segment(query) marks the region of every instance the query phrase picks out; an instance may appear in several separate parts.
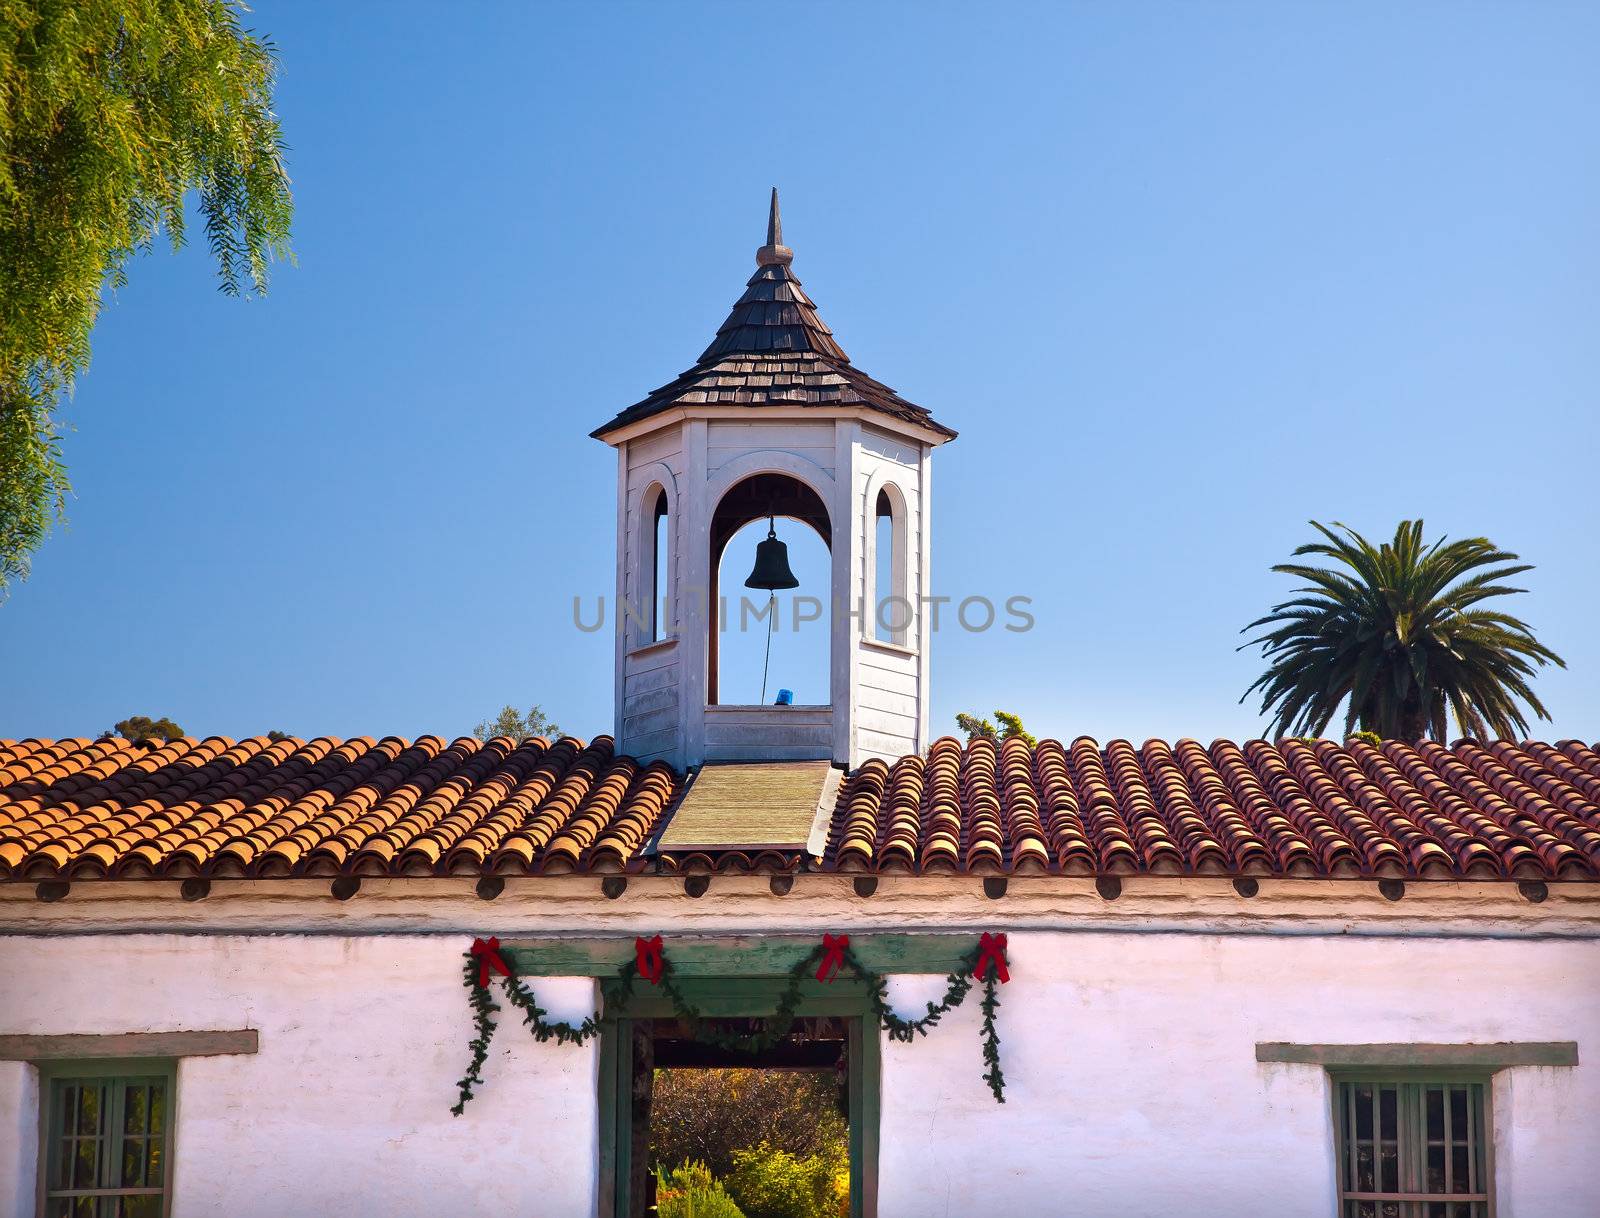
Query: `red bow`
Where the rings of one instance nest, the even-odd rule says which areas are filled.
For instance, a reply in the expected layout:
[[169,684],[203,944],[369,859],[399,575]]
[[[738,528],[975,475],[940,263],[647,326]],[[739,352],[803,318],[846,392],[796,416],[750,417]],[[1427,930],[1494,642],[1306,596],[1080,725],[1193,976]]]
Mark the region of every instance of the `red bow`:
[[487,940],[475,938],[470,949],[470,955],[478,960],[477,986],[481,988],[488,986],[491,970],[503,977],[510,977],[510,970],[499,950],[500,945],[497,937],[492,937]]
[[975,978],[983,979],[992,965],[999,981],[1006,984],[1009,980],[1005,951],[1007,941],[1005,933],[993,934],[986,932],[980,938],[980,953],[974,971]]
[[636,937],[635,944],[638,973],[653,985],[659,984],[664,974],[664,961],[662,936],[658,934],[650,939]]
[[849,935],[836,936],[825,933],[823,943],[823,955],[816,976],[818,981],[829,982],[839,973],[845,961],[845,953],[849,946]]

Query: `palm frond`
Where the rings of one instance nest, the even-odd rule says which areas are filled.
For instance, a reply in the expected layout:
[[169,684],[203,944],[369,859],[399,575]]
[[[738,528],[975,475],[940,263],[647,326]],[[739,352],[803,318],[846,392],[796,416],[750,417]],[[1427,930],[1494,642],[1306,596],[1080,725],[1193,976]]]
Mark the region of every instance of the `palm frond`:
[[1540,666],[1565,664],[1519,617],[1479,607],[1486,600],[1524,593],[1505,581],[1534,569],[1482,537],[1425,542],[1423,520],[1400,521],[1392,540],[1376,545],[1345,524],[1310,522],[1321,538],[1297,547],[1291,558],[1319,557],[1329,565],[1290,561],[1271,568],[1300,582],[1294,594],[1240,631],[1250,636],[1238,649],[1259,647],[1268,666],[1246,690],[1240,702],[1257,694],[1276,734],[1320,734],[1343,707],[1346,733],[1358,725],[1386,737],[1445,739],[1451,717],[1463,734],[1511,736],[1527,732],[1527,711],[1546,721],[1550,717],[1528,683]]

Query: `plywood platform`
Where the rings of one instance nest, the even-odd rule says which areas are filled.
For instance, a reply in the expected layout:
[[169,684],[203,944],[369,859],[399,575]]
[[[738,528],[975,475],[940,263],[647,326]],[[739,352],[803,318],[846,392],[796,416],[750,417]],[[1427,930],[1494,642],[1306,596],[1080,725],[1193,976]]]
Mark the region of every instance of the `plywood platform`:
[[820,822],[824,836],[839,782],[839,772],[827,760],[704,764],[657,843],[658,852],[719,849],[807,849]]

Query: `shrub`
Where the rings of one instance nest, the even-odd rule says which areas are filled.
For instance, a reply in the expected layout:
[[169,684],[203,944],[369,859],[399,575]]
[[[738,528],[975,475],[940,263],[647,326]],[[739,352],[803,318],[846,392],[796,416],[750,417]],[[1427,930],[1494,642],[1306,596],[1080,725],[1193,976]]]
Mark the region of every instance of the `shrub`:
[[687,1160],[669,1172],[660,1166],[656,1167],[656,1218],[747,1218],[703,1162]]
[[652,1097],[650,1163],[676,1164],[687,1160],[705,1162],[714,1177],[727,1177],[734,1167],[734,1152],[766,1143],[797,1156],[845,1155],[848,1135],[837,1077],[830,1072],[772,1070],[756,1068],[687,1069],[657,1069]]
[[727,1181],[728,1190],[748,1218],[834,1218],[842,1211],[848,1213],[848,1174],[839,1155],[819,1154],[800,1157],[763,1143],[759,1148],[734,1152],[734,1169]]

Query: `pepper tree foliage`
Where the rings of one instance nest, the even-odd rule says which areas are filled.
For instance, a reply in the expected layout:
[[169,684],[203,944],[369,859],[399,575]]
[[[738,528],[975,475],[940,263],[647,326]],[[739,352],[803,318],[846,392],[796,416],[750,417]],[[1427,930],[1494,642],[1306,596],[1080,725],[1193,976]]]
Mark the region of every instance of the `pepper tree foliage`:
[[993,721],[967,713],[959,713],[956,717],[958,728],[966,734],[969,742],[980,737],[986,737],[997,741],[1018,738],[1031,747],[1037,743],[1035,736],[1025,730],[1020,716],[996,709]]
[[1326,539],[1297,547],[1293,557],[1313,555],[1332,560],[1331,567],[1288,562],[1271,568],[1304,581],[1296,595],[1244,629],[1268,628],[1240,648],[1260,646],[1269,666],[1240,699],[1260,690],[1275,734],[1320,735],[1343,703],[1346,737],[1357,728],[1389,740],[1446,739],[1450,716],[1464,735],[1505,738],[1525,734],[1529,727],[1520,702],[1544,720],[1550,717],[1528,683],[1538,665],[1566,666],[1559,656],[1537,641],[1528,625],[1514,616],[1481,607],[1484,601],[1525,591],[1501,582],[1533,568],[1482,537],[1424,544],[1422,520],[1400,522],[1393,540],[1376,546],[1347,526],[1310,523]]
[[804,1159],[831,1159],[848,1143],[848,1127],[842,1110],[839,1079],[833,1071],[762,1069],[758,1067],[718,1067],[714,1068],[662,1068],[655,1072],[650,1112],[650,1160],[667,1167],[693,1161],[706,1165],[715,1177],[727,1177],[734,1169],[734,1151],[742,1147],[776,1146]]
[[473,729],[473,734],[481,741],[485,742],[498,737],[506,737],[518,742],[536,736],[541,736],[554,742],[562,735],[560,727],[535,704],[525,715],[511,705],[505,705],[493,720],[481,722]]
[[115,724],[111,732],[106,735],[118,736],[134,741],[156,739],[173,740],[180,739],[184,734],[183,729],[168,717],[153,719],[147,716],[134,715]]
[[[757,1032],[742,1034],[725,1031],[688,1001],[674,981],[671,960],[663,958],[660,985],[692,1039],[727,1050],[756,1055],[780,1043],[792,1030],[806,977],[814,972],[827,949],[819,943],[791,968],[774,1010]],[[908,1020],[894,1013],[887,999],[888,978],[866,968],[849,947],[844,948],[841,972],[847,970],[867,984],[869,1004],[880,1026],[893,1041],[909,1043],[926,1034],[944,1015],[960,1006],[974,985],[982,947],[976,944],[947,979],[946,991],[938,1002],[927,1002],[923,1016]],[[450,1111],[459,1117],[482,1080],[482,1071],[496,1027],[495,1014],[501,1010],[486,985],[479,985],[479,962],[470,949],[464,955],[463,978],[474,1014],[475,1035],[469,1042],[470,1064],[458,1087],[458,1100]],[[538,1042],[582,1044],[602,1031],[603,1013],[597,1010],[578,1023],[549,1020],[507,958],[508,975],[500,978],[503,991]],[[1004,1083],[996,1018],[999,1009],[998,978],[992,965],[981,980],[985,993],[980,1005],[984,1079],[998,1103],[1004,1103]],[[614,1010],[624,1011],[640,976],[636,959],[626,961],[605,991]]]
[[270,258],[287,256],[292,204],[279,125],[271,107],[276,55],[271,43],[241,27],[242,6],[223,0],[0,0],[0,593],[27,575],[30,559],[55,521],[63,518],[69,483],[62,460],[58,406],[90,361],[90,334],[107,284],[122,286],[131,257],[150,249],[163,230],[175,249],[187,238],[185,196],[192,190],[224,292],[265,291]]

